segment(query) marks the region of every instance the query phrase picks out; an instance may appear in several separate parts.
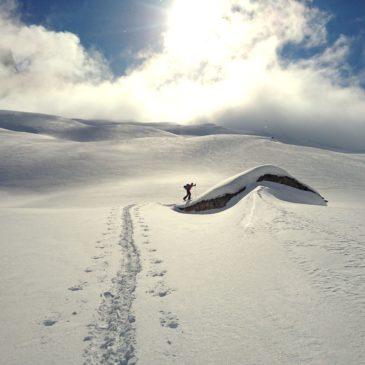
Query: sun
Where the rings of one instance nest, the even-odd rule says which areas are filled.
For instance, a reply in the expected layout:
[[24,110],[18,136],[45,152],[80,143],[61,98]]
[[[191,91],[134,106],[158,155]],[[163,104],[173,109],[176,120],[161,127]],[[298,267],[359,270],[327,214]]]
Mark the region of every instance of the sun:
[[168,29],[165,35],[165,47],[169,53],[187,63],[214,56],[213,53],[217,51],[217,43],[219,39],[224,22],[223,18],[225,3],[223,0],[176,0],[173,4],[169,12],[168,21]]

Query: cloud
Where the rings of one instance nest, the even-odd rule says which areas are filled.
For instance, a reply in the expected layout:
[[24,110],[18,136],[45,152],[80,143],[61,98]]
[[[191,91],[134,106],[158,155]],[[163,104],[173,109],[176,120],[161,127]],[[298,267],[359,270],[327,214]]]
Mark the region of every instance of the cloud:
[[[141,62],[141,54],[135,56],[140,59],[121,77],[114,77],[99,52],[85,49],[76,35],[68,32],[55,32],[42,26],[24,24],[16,17],[15,1],[0,1],[0,108],[51,113],[74,117],[124,119],[147,121],[174,121],[184,123],[206,120],[233,127],[311,143],[320,143],[336,147],[361,149],[365,138],[365,93],[346,62],[352,41],[342,36],[332,44],[328,44],[326,26],[331,16],[313,7],[311,1],[283,0],[216,0],[175,0],[169,13],[168,29],[162,36],[162,50],[156,52],[146,51]],[[312,57],[287,60],[282,55],[282,51],[288,44],[303,50],[311,50]]]

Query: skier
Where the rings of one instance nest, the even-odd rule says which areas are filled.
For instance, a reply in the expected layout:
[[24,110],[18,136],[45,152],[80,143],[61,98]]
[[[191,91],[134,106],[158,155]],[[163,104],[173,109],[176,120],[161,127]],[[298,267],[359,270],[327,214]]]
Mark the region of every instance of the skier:
[[191,199],[191,191],[192,187],[196,186],[196,184],[192,183],[188,184],[187,183],[184,187],[186,191],[187,192],[185,197],[182,199],[185,201],[190,201]]

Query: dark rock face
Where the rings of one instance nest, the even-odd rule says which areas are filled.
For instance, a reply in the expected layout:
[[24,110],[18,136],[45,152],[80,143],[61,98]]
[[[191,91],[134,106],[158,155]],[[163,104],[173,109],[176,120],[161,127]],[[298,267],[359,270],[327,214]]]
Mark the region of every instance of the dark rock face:
[[266,174],[262,176],[256,181],[259,182],[266,181],[273,182],[289,186],[300,190],[309,191],[313,193],[318,194],[312,190],[295,179],[290,177],[284,176],[279,176],[270,174]]
[[231,194],[227,194],[217,198],[209,200],[205,200],[197,203],[191,206],[188,206],[182,210],[185,212],[197,211],[203,211],[222,208],[225,207],[228,202],[235,196],[246,190],[246,187],[241,188],[237,193]]
[[[224,208],[229,201],[234,197],[246,190],[246,186],[245,186],[235,193],[231,194],[226,194],[217,198],[208,200],[204,200],[187,207],[181,209],[181,211],[186,212],[198,212],[216,209]],[[257,182],[267,181],[289,186],[304,191],[308,191],[320,196],[320,195],[301,183],[295,179],[291,177],[285,176],[281,176],[269,174],[265,174],[257,179]]]

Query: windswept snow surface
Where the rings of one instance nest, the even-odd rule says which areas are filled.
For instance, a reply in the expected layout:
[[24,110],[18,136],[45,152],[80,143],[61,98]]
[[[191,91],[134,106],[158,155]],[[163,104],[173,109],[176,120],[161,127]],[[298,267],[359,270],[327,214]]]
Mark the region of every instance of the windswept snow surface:
[[[55,120],[48,116],[17,114],[15,127],[5,123],[0,131],[0,276],[0,363],[10,365],[37,364],[127,364],[200,364],[357,365],[365,363],[365,267],[365,155],[340,153],[323,149],[283,144],[263,137],[227,134],[198,136],[179,136],[156,127],[152,136],[148,124],[126,129],[124,136],[104,140],[110,122],[99,123],[97,137],[76,139],[75,129],[93,127],[97,122]],[[328,206],[297,204],[306,192],[269,182],[255,186],[233,206],[216,214],[181,214],[170,208],[182,200],[185,182],[198,182],[192,196],[200,196],[218,181],[261,165],[279,166],[298,180],[313,187],[329,200]]]

